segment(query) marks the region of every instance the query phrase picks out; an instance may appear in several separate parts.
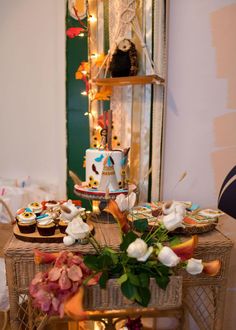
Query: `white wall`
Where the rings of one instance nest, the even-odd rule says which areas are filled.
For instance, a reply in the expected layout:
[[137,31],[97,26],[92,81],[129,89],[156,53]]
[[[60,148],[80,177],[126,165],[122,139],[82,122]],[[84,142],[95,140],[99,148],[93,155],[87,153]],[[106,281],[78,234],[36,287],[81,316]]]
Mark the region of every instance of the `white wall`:
[[[229,101],[227,75],[219,73],[218,67],[223,59],[217,59],[217,50],[213,45],[214,34],[212,22],[212,16],[215,11],[224,11],[224,7],[236,3],[236,1],[230,0],[199,1],[195,0],[170,0],[170,13],[168,87],[168,94],[166,118],[166,129],[164,159],[164,179],[163,183],[164,199],[191,200],[203,206],[216,206],[219,187],[225,175],[236,163],[236,139],[224,142],[223,146],[216,142],[223,139],[218,136],[217,123],[221,128],[224,115],[235,114],[236,107],[229,109]],[[230,25],[230,21],[224,18],[227,32],[220,41],[221,45],[228,34],[234,35],[232,42],[235,42],[235,32]],[[221,134],[235,135],[236,118],[234,115],[234,123],[231,127],[221,130]],[[174,189],[175,184],[185,170],[188,174],[184,181]],[[236,68],[236,60],[228,64],[232,70]],[[223,29],[223,21],[216,24]],[[224,49],[224,53],[228,53],[228,49]],[[221,146],[225,152],[221,154]]]
[[[1,42],[0,61],[0,138],[1,142],[0,177],[20,177],[29,175],[34,179],[58,184],[60,195],[65,194],[66,174],[65,68],[65,35],[64,31],[65,17],[64,0],[44,0],[40,1],[24,0],[19,1],[0,0],[0,38]],[[213,159],[221,149],[216,134],[216,122],[221,123],[221,116],[229,112],[228,91],[227,79],[218,74],[217,51],[213,44],[213,36],[211,18],[213,12],[236,2],[235,0],[177,0],[170,0],[169,72],[164,161],[163,199],[185,199],[197,202],[202,206],[216,205],[219,186],[228,170],[236,163],[235,143],[224,144],[224,148],[228,148],[227,155],[222,154],[222,162],[217,170]],[[185,170],[188,174],[184,181],[174,189],[177,180]],[[236,111],[231,106],[231,113]]]
[[59,197],[64,197],[66,190],[66,142],[65,99],[65,11],[64,0],[43,0],[39,1],[25,0],[0,0],[0,100],[0,139],[1,143],[0,162],[0,177],[11,178],[24,177],[30,175],[33,180],[37,180],[58,185]]

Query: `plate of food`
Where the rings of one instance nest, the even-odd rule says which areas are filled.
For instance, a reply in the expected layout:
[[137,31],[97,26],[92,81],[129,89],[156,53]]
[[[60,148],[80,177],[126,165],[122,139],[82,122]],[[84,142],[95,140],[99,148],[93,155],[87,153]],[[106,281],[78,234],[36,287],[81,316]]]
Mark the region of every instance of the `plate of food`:
[[[171,202],[160,202],[150,203],[138,206],[132,209],[129,213],[127,217],[129,222],[132,223],[137,220],[144,219],[148,220],[148,227],[149,231],[153,226],[158,226],[163,223],[171,233],[186,234],[188,235],[197,234],[208,232],[214,229],[218,222],[219,217],[225,214],[219,210],[209,209],[202,209],[196,206],[196,204],[192,204],[189,202],[181,202],[173,201]],[[173,223],[178,223],[175,229],[173,226]]]

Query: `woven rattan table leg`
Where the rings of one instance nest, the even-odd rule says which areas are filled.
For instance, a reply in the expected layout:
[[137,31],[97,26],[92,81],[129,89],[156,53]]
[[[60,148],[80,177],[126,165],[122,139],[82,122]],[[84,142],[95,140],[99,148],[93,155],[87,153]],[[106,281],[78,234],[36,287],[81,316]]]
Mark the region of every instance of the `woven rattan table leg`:
[[29,295],[28,298],[28,322],[29,330],[33,330],[34,325],[33,324],[33,312],[32,305],[32,301]]
[[18,294],[16,290],[15,279],[13,269],[14,265],[14,261],[10,258],[6,257],[5,259],[7,275],[7,281],[9,293],[10,313],[10,320],[11,330],[19,330],[20,328],[20,322],[18,317],[19,313],[19,298]]
[[45,315],[41,321],[37,328],[37,330],[41,330],[45,328],[44,327],[47,323],[49,319],[49,316],[47,315]]
[[2,330],[6,330],[7,328],[9,316],[9,310],[5,311],[4,312],[4,320],[2,328]]
[[224,309],[225,305],[226,287],[226,283],[223,282],[216,286],[215,286],[212,288],[214,296],[215,304],[215,315],[214,326],[214,330],[224,330]]
[[185,291],[184,298],[184,303],[190,313],[197,324],[201,330],[223,330],[224,303],[225,301],[226,285],[225,281],[220,281],[214,285],[192,286],[188,287]]

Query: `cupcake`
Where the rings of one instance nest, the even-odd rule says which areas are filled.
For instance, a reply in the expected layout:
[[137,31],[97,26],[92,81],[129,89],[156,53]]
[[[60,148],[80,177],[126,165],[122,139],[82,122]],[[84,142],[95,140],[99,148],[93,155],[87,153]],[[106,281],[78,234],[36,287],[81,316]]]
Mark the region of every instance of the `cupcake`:
[[69,223],[69,221],[61,219],[60,218],[58,225],[60,232],[64,234]]
[[37,215],[35,216],[39,216],[41,213],[43,209],[43,207],[41,203],[39,202],[33,202],[29,204],[28,203],[28,208],[29,208]]
[[45,205],[46,209],[53,209],[51,210],[57,209],[60,205],[60,203],[54,200],[50,200],[46,202]]
[[41,236],[53,236],[55,233],[56,226],[51,216],[47,214],[40,215],[42,216],[37,217],[37,227],[38,231]]
[[17,215],[17,221],[18,227],[21,233],[27,234],[35,232],[36,226],[36,216],[33,212],[25,211]]
[[41,215],[46,214],[50,216],[52,218],[56,225],[59,223],[61,211],[60,209],[54,209],[56,210],[50,209],[46,209],[48,210],[44,210],[41,214]]
[[[21,208],[17,210],[16,212],[16,216],[15,217],[17,223],[18,221],[18,219],[19,215],[26,211],[26,208]],[[28,211],[31,212],[31,210]]]

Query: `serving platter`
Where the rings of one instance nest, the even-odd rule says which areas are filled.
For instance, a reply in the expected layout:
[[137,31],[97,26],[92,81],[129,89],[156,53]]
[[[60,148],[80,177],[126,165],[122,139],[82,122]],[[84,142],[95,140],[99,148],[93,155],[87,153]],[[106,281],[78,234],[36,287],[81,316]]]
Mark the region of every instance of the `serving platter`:
[[[34,233],[25,234],[20,232],[19,228],[18,227],[16,223],[14,226],[13,224],[13,233],[17,239],[27,242],[38,243],[62,243],[63,241],[64,236],[66,236],[66,234],[61,233],[59,229],[60,228],[57,228],[54,235],[52,236],[42,236],[38,233],[37,229]],[[94,228],[93,224],[89,223],[90,231],[91,232],[93,233],[94,232]]]
[[[197,210],[197,214],[193,212],[187,212],[182,224],[186,226],[183,228],[180,227],[169,233],[174,234],[180,234],[189,235],[205,233],[214,230],[218,222],[218,217],[213,218],[209,218],[205,216],[201,215],[201,210]],[[160,225],[162,216],[156,216],[154,211],[149,207],[142,206],[138,206],[127,215],[128,221],[132,224],[136,220],[143,219],[147,219],[148,223],[148,230],[150,230],[154,227],[158,227]],[[223,214],[219,212],[219,217]]]

